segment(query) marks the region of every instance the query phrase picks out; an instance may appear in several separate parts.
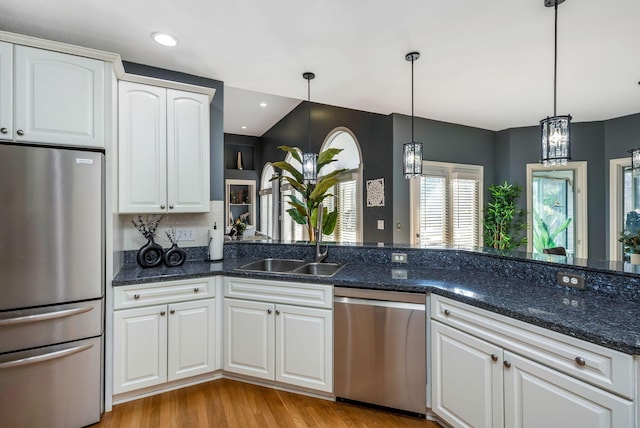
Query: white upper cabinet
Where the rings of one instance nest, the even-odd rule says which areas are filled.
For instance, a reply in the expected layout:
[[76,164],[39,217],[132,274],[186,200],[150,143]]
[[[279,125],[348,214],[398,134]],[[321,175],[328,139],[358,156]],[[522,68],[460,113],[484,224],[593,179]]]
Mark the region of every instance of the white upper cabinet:
[[210,186],[209,155],[210,148],[209,141],[209,103],[206,95],[167,89],[167,191],[168,199],[174,206],[174,211],[185,212],[204,212],[209,211],[209,190]]
[[119,209],[120,213],[160,213],[209,212],[209,103],[206,95],[129,82],[119,82]]
[[[15,126],[11,140],[49,144],[94,147],[104,148],[105,78],[104,62],[98,60],[29,47],[16,45],[14,49],[15,87],[14,114]],[[8,84],[4,81],[5,69],[4,60],[1,73],[2,79],[2,111],[5,107],[4,92]],[[2,47],[2,57],[6,49]]]
[[9,43],[0,42],[0,140],[9,140],[13,139],[13,52],[13,45]]

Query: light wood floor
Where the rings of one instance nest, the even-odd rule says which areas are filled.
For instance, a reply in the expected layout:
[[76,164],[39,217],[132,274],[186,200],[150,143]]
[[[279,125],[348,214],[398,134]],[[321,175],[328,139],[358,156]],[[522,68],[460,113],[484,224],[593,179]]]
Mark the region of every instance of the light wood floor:
[[438,424],[416,418],[348,404],[329,401],[225,379],[222,379],[121,404],[114,406],[113,411],[104,414],[100,423],[92,426],[101,428],[148,427],[276,427],[403,427],[440,428]]

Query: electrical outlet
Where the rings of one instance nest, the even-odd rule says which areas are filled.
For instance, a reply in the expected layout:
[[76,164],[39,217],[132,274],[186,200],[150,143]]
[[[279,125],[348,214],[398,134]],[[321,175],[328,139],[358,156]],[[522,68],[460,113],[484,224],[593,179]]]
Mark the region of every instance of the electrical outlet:
[[580,289],[585,289],[585,280],[583,275],[571,274],[559,272],[557,274],[557,283],[560,285],[567,286]]
[[397,263],[406,263],[408,262],[406,253],[392,253],[391,260],[392,262]]
[[384,230],[384,220],[378,220],[377,223],[377,229],[380,230]]
[[407,270],[405,269],[391,269],[392,279],[407,279]]
[[194,235],[193,230],[192,228],[176,228],[176,239],[179,241],[194,241],[195,239]]

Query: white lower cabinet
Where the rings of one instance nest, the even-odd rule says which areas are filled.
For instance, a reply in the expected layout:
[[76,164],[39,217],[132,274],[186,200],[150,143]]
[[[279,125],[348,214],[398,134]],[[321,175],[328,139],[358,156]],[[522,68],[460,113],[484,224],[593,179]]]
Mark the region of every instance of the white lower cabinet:
[[[114,378],[113,393],[118,394],[215,371],[218,367],[216,363],[216,310],[214,298],[187,301],[119,310],[114,310]],[[205,279],[205,287],[201,282],[183,281],[146,285],[138,291],[135,286],[116,289],[116,293],[125,296],[129,293],[143,305],[145,296],[153,297],[154,300],[171,300],[171,291],[182,298],[195,298],[184,294],[185,286],[192,285],[193,295],[202,291],[205,296],[213,293],[213,287],[207,290]],[[115,301],[127,301],[123,297]]]
[[[632,357],[592,344],[567,337],[562,342],[562,335],[550,332],[439,296],[432,296],[431,346],[432,352],[432,410],[438,417],[455,427],[529,428],[546,427],[612,428],[637,426],[633,394],[629,397],[625,394],[635,382]],[[612,392],[603,389],[596,382],[606,385]],[[566,364],[567,360],[572,361],[577,369]],[[622,373],[629,373],[628,378],[623,379]]]
[[[229,278],[225,278],[224,320],[224,371],[326,392],[333,392],[333,324],[331,286]],[[275,303],[280,299],[291,303],[296,301],[296,295],[300,295],[300,301],[312,305],[309,301],[324,300],[318,296],[330,296],[321,303],[317,303],[321,308]],[[239,295],[254,296],[262,301],[233,298]],[[246,290],[252,290],[254,294],[249,294]]]

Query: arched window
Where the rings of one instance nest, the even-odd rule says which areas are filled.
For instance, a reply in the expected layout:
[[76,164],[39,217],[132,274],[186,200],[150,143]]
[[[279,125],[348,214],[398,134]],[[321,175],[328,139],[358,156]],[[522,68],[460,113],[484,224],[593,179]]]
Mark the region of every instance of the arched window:
[[344,242],[362,242],[362,159],[360,147],[353,133],[348,128],[340,127],[333,130],[328,136],[322,146],[321,152],[329,148],[338,148],[343,150],[335,157],[336,161],[326,166],[320,172],[320,176],[325,175],[335,170],[344,168],[348,170],[337,185],[328,191],[335,197],[325,199],[325,205],[329,212],[337,210],[338,212],[336,227],[332,235],[324,235],[323,239],[329,241]]
[[265,165],[262,172],[260,188],[259,192],[260,198],[260,231],[264,234],[273,238],[273,192],[272,194],[273,183],[271,180],[275,172],[272,164],[268,162]]

